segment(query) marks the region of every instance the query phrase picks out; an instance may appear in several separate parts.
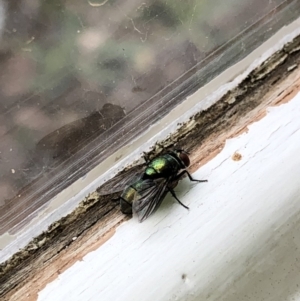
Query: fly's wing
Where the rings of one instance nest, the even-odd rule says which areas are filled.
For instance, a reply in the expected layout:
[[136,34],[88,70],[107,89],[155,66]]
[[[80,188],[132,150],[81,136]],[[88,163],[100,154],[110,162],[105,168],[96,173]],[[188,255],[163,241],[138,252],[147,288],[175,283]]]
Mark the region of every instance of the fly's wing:
[[139,222],[143,222],[146,219],[153,213],[154,213],[161,204],[164,198],[168,191],[167,187],[169,180],[167,179],[162,178],[155,180],[144,180],[145,185],[145,189],[139,189],[134,200],[132,209],[134,213],[138,216]]
[[141,176],[143,172],[144,166],[146,165],[142,164],[129,169],[124,172],[119,173],[118,175],[104,183],[101,187],[97,189],[97,192],[101,195],[106,195],[114,193],[123,191],[125,187],[137,181]]

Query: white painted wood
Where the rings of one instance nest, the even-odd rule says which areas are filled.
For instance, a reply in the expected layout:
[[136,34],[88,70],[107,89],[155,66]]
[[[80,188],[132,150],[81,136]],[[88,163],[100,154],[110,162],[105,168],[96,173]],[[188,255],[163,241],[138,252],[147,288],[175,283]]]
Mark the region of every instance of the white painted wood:
[[[249,132],[228,141],[220,154],[196,172],[194,176],[201,179],[209,179],[208,183],[193,185],[186,179],[177,187],[178,197],[191,208],[189,213],[169,196],[157,212],[142,224],[133,219],[119,227],[115,235],[97,250],[89,254],[63,273],[39,293],[38,301],[67,300],[143,301],[176,300],[255,300],[300,300],[300,138],[300,93],[288,103],[270,109],[266,117],[250,126]],[[242,155],[241,161],[232,161],[232,155],[237,151]]]

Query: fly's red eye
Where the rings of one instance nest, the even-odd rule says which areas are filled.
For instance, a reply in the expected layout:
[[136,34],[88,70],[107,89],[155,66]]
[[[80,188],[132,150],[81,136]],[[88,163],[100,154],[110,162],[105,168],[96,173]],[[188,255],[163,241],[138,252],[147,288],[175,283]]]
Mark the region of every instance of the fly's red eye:
[[185,167],[188,167],[190,164],[190,160],[188,156],[185,152],[181,152],[179,156],[183,163],[184,163]]

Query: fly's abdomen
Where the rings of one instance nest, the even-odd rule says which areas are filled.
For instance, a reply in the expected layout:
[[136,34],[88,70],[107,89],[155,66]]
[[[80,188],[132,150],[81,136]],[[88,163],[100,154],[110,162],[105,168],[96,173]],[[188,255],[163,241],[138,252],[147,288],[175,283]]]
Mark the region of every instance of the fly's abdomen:
[[122,213],[127,214],[131,214],[132,212],[132,204],[135,197],[135,194],[138,192],[131,186],[129,186],[125,188],[121,196],[120,197],[120,205]]
[[136,198],[138,193],[143,189],[145,188],[145,184],[146,182],[141,181],[143,180],[139,180],[129,186],[126,187],[123,192],[120,198],[120,202],[121,208],[122,213],[127,214],[131,214],[132,212],[132,204]]

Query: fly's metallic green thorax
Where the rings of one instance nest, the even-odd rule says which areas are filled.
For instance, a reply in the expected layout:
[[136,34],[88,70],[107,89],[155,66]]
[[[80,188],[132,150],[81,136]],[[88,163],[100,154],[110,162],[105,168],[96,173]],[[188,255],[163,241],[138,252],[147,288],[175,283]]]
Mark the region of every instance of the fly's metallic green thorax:
[[154,178],[169,177],[175,174],[177,174],[180,169],[184,168],[181,163],[176,157],[171,154],[167,154],[163,155],[153,159],[148,165],[143,176],[144,180],[146,178]]

